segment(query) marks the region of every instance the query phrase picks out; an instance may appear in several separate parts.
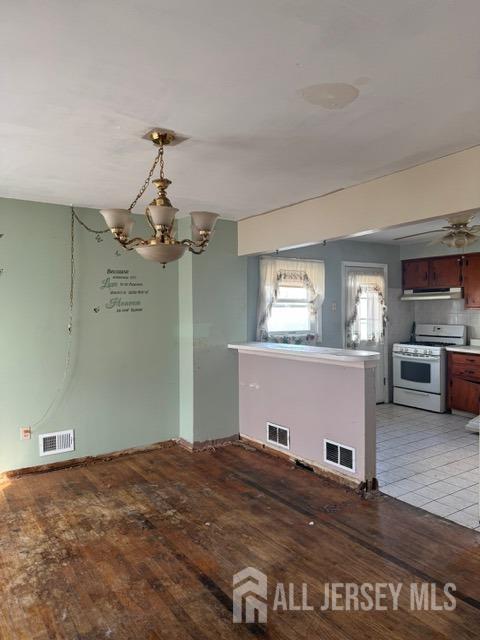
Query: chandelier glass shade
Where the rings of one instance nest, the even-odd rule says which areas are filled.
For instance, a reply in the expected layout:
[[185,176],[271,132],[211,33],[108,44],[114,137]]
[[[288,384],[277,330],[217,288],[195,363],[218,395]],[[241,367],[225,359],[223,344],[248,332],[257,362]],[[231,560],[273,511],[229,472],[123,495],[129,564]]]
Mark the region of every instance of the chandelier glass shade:
[[[177,240],[175,230],[175,217],[178,209],[172,206],[166,191],[171,182],[164,174],[164,146],[168,144],[174,140],[174,133],[155,130],[150,135],[153,142],[159,147],[156,157],[145,181],[136,197],[128,209],[104,209],[100,211],[108,227],[117,241],[127,250],[134,250],[145,259],[161,263],[164,267],[167,263],[180,259],[187,250],[195,254],[199,254],[205,251],[212,236],[216,222],[219,216],[215,213],[204,211],[194,211],[190,213],[192,235],[191,239]],[[145,215],[152,232],[151,237],[145,238],[132,236],[134,221],[132,210],[151,182],[156,187],[157,193],[155,197],[145,209]],[[160,169],[159,178],[152,181],[153,174],[158,164]]]

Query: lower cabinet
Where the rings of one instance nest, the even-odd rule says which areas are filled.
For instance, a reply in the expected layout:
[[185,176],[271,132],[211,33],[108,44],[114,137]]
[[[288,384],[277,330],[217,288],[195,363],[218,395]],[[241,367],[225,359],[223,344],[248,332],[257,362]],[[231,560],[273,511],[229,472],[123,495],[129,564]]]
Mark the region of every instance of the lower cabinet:
[[448,408],[466,412],[477,415],[480,413],[480,355],[449,352],[448,357]]

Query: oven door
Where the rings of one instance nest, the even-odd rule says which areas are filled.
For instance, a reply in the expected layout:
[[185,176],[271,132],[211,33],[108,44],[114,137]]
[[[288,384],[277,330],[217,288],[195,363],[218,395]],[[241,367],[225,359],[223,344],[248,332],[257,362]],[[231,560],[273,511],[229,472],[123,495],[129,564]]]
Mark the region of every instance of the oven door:
[[441,393],[441,365],[440,356],[435,356],[421,357],[397,353],[393,353],[393,376],[394,386],[409,389],[439,394]]

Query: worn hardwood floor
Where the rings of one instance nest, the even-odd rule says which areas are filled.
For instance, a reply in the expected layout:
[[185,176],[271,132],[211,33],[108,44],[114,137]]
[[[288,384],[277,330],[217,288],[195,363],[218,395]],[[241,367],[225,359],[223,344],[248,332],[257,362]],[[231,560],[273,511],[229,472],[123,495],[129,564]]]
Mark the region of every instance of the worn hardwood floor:
[[[381,639],[471,638],[480,636],[480,535],[386,496],[363,500],[350,490],[257,451],[234,445],[193,455],[179,447],[144,453],[103,463],[13,480],[3,485],[0,500],[0,636],[2,640],[87,639],[111,638],[124,640],[238,638]],[[309,604],[319,605],[327,582],[403,582],[436,582],[440,591],[444,583],[454,582],[458,591],[456,611],[410,611],[407,595],[402,592],[398,611],[307,611],[269,612],[267,624],[232,624],[232,574],[249,565],[269,575],[269,603],[273,603],[275,582],[307,583]]]

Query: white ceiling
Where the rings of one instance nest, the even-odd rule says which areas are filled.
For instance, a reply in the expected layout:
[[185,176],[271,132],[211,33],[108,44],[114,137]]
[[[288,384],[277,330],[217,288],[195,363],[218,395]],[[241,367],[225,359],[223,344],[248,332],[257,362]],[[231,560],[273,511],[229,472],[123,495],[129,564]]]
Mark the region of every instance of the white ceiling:
[[[97,207],[127,207],[144,178],[155,151],[141,136],[154,125],[175,129],[190,139],[167,151],[167,174],[174,182],[170,191],[175,205],[183,209],[207,209],[220,212],[224,217],[241,218],[383,175],[480,143],[480,42],[478,35],[480,4],[477,0],[236,0],[86,0],[80,3],[63,0],[19,0],[3,3],[0,25],[0,196]],[[359,97],[342,109],[327,109],[307,101],[312,86],[321,83],[348,83],[359,89]]]

